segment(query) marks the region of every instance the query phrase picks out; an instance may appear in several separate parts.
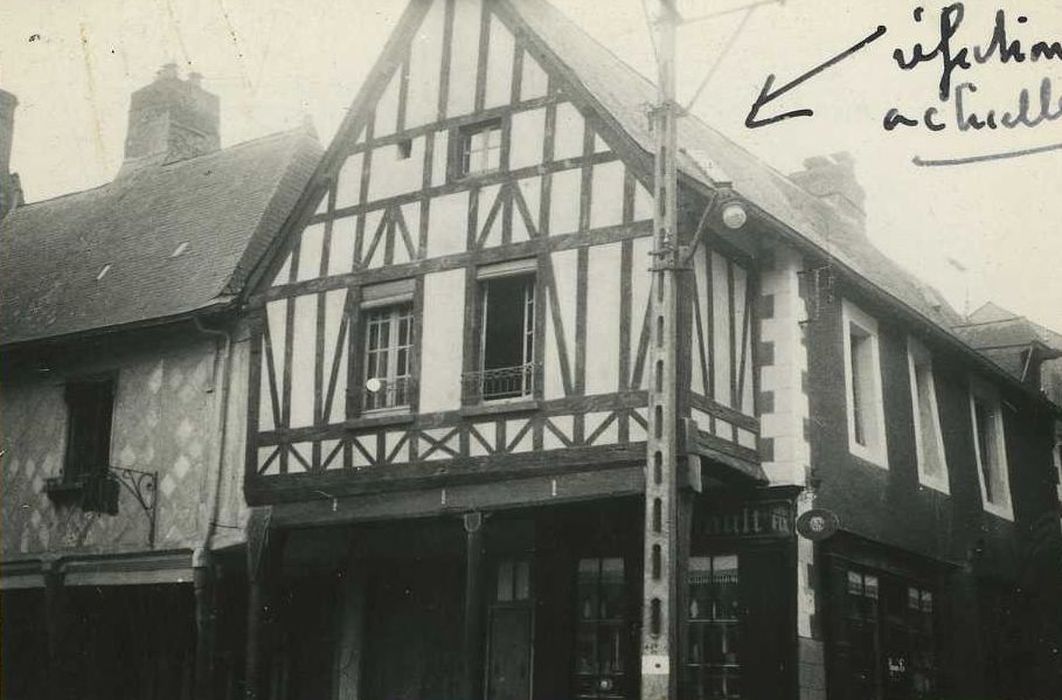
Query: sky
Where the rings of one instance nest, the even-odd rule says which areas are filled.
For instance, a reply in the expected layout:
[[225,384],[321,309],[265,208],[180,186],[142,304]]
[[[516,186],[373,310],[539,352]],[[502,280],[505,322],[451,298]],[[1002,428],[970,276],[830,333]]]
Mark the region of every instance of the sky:
[[[955,96],[939,101],[940,59],[901,71],[892,55],[899,48],[908,59],[918,41],[929,55],[939,42],[942,3],[907,0],[789,0],[740,9],[757,0],[677,0],[685,24],[678,30],[678,100],[686,105],[706,76],[710,76],[690,110],[781,172],[797,171],[805,158],[845,151],[855,157],[857,174],[867,194],[868,233],[875,243],[904,266],[939,289],[960,312],[989,300],[1062,331],[1062,150],[964,165],[919,167],[911,159],[944,160],[1062,144],[1062,119],[1028,127],[960,131],[957,127]],[[220,96],[223,146],[298,126],[309,115],[323,143],[328,144],[405,4],[400,0],[78,0],[0,0],[0,87],[18,95],[12,167],[20,176],[29,202],[95,186],[113,178],[121,162],[130,93],[151,81],[160,65],[173,61],[185,72],[203,73],[203,86]],[[995,59],[952,74],[952,87],[972,82],[964,91],[965,108],[976,113],[1016,111],[1022,88],[1031,92],[1031,116],[1038,114],[1042,80],[1053,80],[1053,112],[1062,112],[1062,59],[1002,63]],[[654,75],[653,50],[641,0],[553,0],[570,18],[644,74]],[[970,2],[951,42],[954,47],[989,44],[998,9],[1006,12],[1009,40],[1020,40],[1026,53],[1036,41],[1062,41],[1062,4],[1054,0]],[[871,35],[882,24],[885,34],[762,106],[761,119],[805,107],[815,113],[749,130],[744,122],[768,75],[774,73],[776,91]],[[942,132],[916,126],[884,130],[883,117],[894,106],[913,119],[936,106]]]

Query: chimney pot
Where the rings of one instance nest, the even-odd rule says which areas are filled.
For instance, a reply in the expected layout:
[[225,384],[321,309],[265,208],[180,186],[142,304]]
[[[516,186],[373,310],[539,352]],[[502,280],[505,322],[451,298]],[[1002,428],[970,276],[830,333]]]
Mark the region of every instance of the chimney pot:
[[139,164],[159,162],[167,163],[194,157],[220,149],[219,120],[219,102],[217,96],[203,89],[200,84],[203,77],[197,73],[191,73],[186,81],[177,77],[177,64],[169,63],[160,69],[154,81],[131,95],[123,172],[134,168]]
[[0,219],[9,211],[23,202],[23,197],[18,175],[10,172],[10,159],[13,141],[14,115],[18,102],[15,95],[0,88]]
[[790,179],[810,194],[830,203],[846,218],[856,221],[861,228],[865,222],[865,192],[855,176],[854,159],[848,152],[840,152],[825,156],[815,156],[804,159],[804,169],[790,175]]

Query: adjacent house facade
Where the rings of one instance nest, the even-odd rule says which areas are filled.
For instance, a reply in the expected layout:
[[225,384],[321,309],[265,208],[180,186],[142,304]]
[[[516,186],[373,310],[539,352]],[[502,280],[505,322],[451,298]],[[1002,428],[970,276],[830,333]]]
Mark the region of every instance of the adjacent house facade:
[[[245,487],[252,514],[251,598],[249,688],[345,697],[634,698],[641,692],[642,569],[659,561],[644,550],[647,410],[651,381],[649,296],[653,294],[651,85],[541,0],[427,0],[410,3],[248,295],[252,350]],[[1058,408],[970,347],[951,328],[964,322],[943,300],[872,247],[863,229],[862,195],[845,155],[814,159],[787,179],[690,116],[680,119],[680,411],[683,421],[679,568],[684,582],[674,615],[681,651],[672,661],[682,698],[998,697],[1004,691],[1049,698],[1058,684],[1059,535],[1035,535],[1035,522],[1057,516],[1052,451]],[[741,203],[748,220],[723,221],[727,202]]]
[[[0,532],[3,644],[3,692],[7,698],[207,697],[208,668],[231,694],[242,675],[243,639],[231,619],[215,624],[217,608],[245,606],[243,531],[246,514],[240,481],[246,422],[241,398],[247,391],[248,336],[234,303],[249,271],[282,224],[321,154],[315,137],[302,129],[220,149],[217,98],[167,65],[155,80],[132,96],[124,163],[116,179],[95,189],[28,204],[13,199],[0,224],[0,414],[2,418],[2,528]],[[6,114],[3,144],[10,144],[12,115]]]

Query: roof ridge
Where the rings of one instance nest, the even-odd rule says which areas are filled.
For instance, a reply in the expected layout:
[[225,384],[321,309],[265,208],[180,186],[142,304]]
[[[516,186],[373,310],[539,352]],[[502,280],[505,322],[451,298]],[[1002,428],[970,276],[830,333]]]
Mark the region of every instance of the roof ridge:
[[[221,154],[228,153],[271,140],[279,140],[284,137],[302,135],[307,138],[314,139],[304,124],[287,129],[259,136],[232,144],[211,152],[198,155],[194,157],[167,163],[159,163],[156,167],[160,169],[194,162]],[[48,198],[26,203],[17,207],[14,211],[24,210],[44,204],[52,204],[65,198],[88,194],[114,185],[120,179],[117,175],[112,179],[94,186],[59,194]],[[138,172],[146,172],[148,167]]]

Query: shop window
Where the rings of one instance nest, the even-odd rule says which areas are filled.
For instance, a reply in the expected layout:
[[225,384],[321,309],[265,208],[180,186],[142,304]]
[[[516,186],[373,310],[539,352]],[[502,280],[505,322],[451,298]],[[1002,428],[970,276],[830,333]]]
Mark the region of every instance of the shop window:
[[857,456],[887,468],[887,457],[877,322],[847,301],[843,303],[845,376],[847,395],[849,438],[850,451]]
[[843,672],[841,694],[848,697],[923,699],[933,697],[935,692],[936,660],[933,614],[935,598],[929,589],[894,576],[850,569],[845,572],[846,576],[842,607],[842,622],[835,650]]
[[575,697],[582,699],[600,699],[619,700],[633,697],[636,687],[626,672],[627,641],[626,634],[626,586],[623,558],[590,558],[580,560],[577,572],[577,608],[575,678]]
[[461,127],[458,131],[458,138],[456,142],[458,149],[454,156],[457,161],[453,163],[452,171],[457,178],[473,175],[484,174],[496,171],[500,168],[502,131],[500,119],[494,119]]
[[908,360],[914,421],[915,442],[920,482],[945,493],[949,493],[948,474],[939,419],[931,356],[927,349],[913,337],[908,342]]
[[998,396],[990,386],[972,380],[970,401],[972,423],[979,478],[984,506],[985,510],[1008,519],[1013,519],[1011,504],[1006,453],[1001,407]]
[[411,392],[411,355],[413,347],[413,317],[411,304],[402,304],[365,311],[364,320],[365,350],[364,359],[365,390],[363,410],[368,411],[408,406]]
[[535,393],[535,274],[527,274],[528,260],[497,268],[484,268],[480,278],[479,301],[480,307],[479,370],[465,375],[466,391],[472,400],[491,400],[530,397]]
[[110,449],[115,390],[113,378],[73,382],[66,385],[65,393],[68,419],[67,442],[63,475],[63,481],[70,484],[83,482],[95,475],[109,471]]
[[686,692],[692,697],[726,700],[742,698],[741,666],[739,652],[739,582],[738,561],[736,555],[718,555],[706,557],[691,557],[689,561],[688,584],[688,612],[687,657],[684,666]]
[[502,603],[527,601],[530,597],[531,586],[530,577],[530,563],[525,559],[516,560],[508,559],[498,563],[496,575],[496,589],[495,602]]

